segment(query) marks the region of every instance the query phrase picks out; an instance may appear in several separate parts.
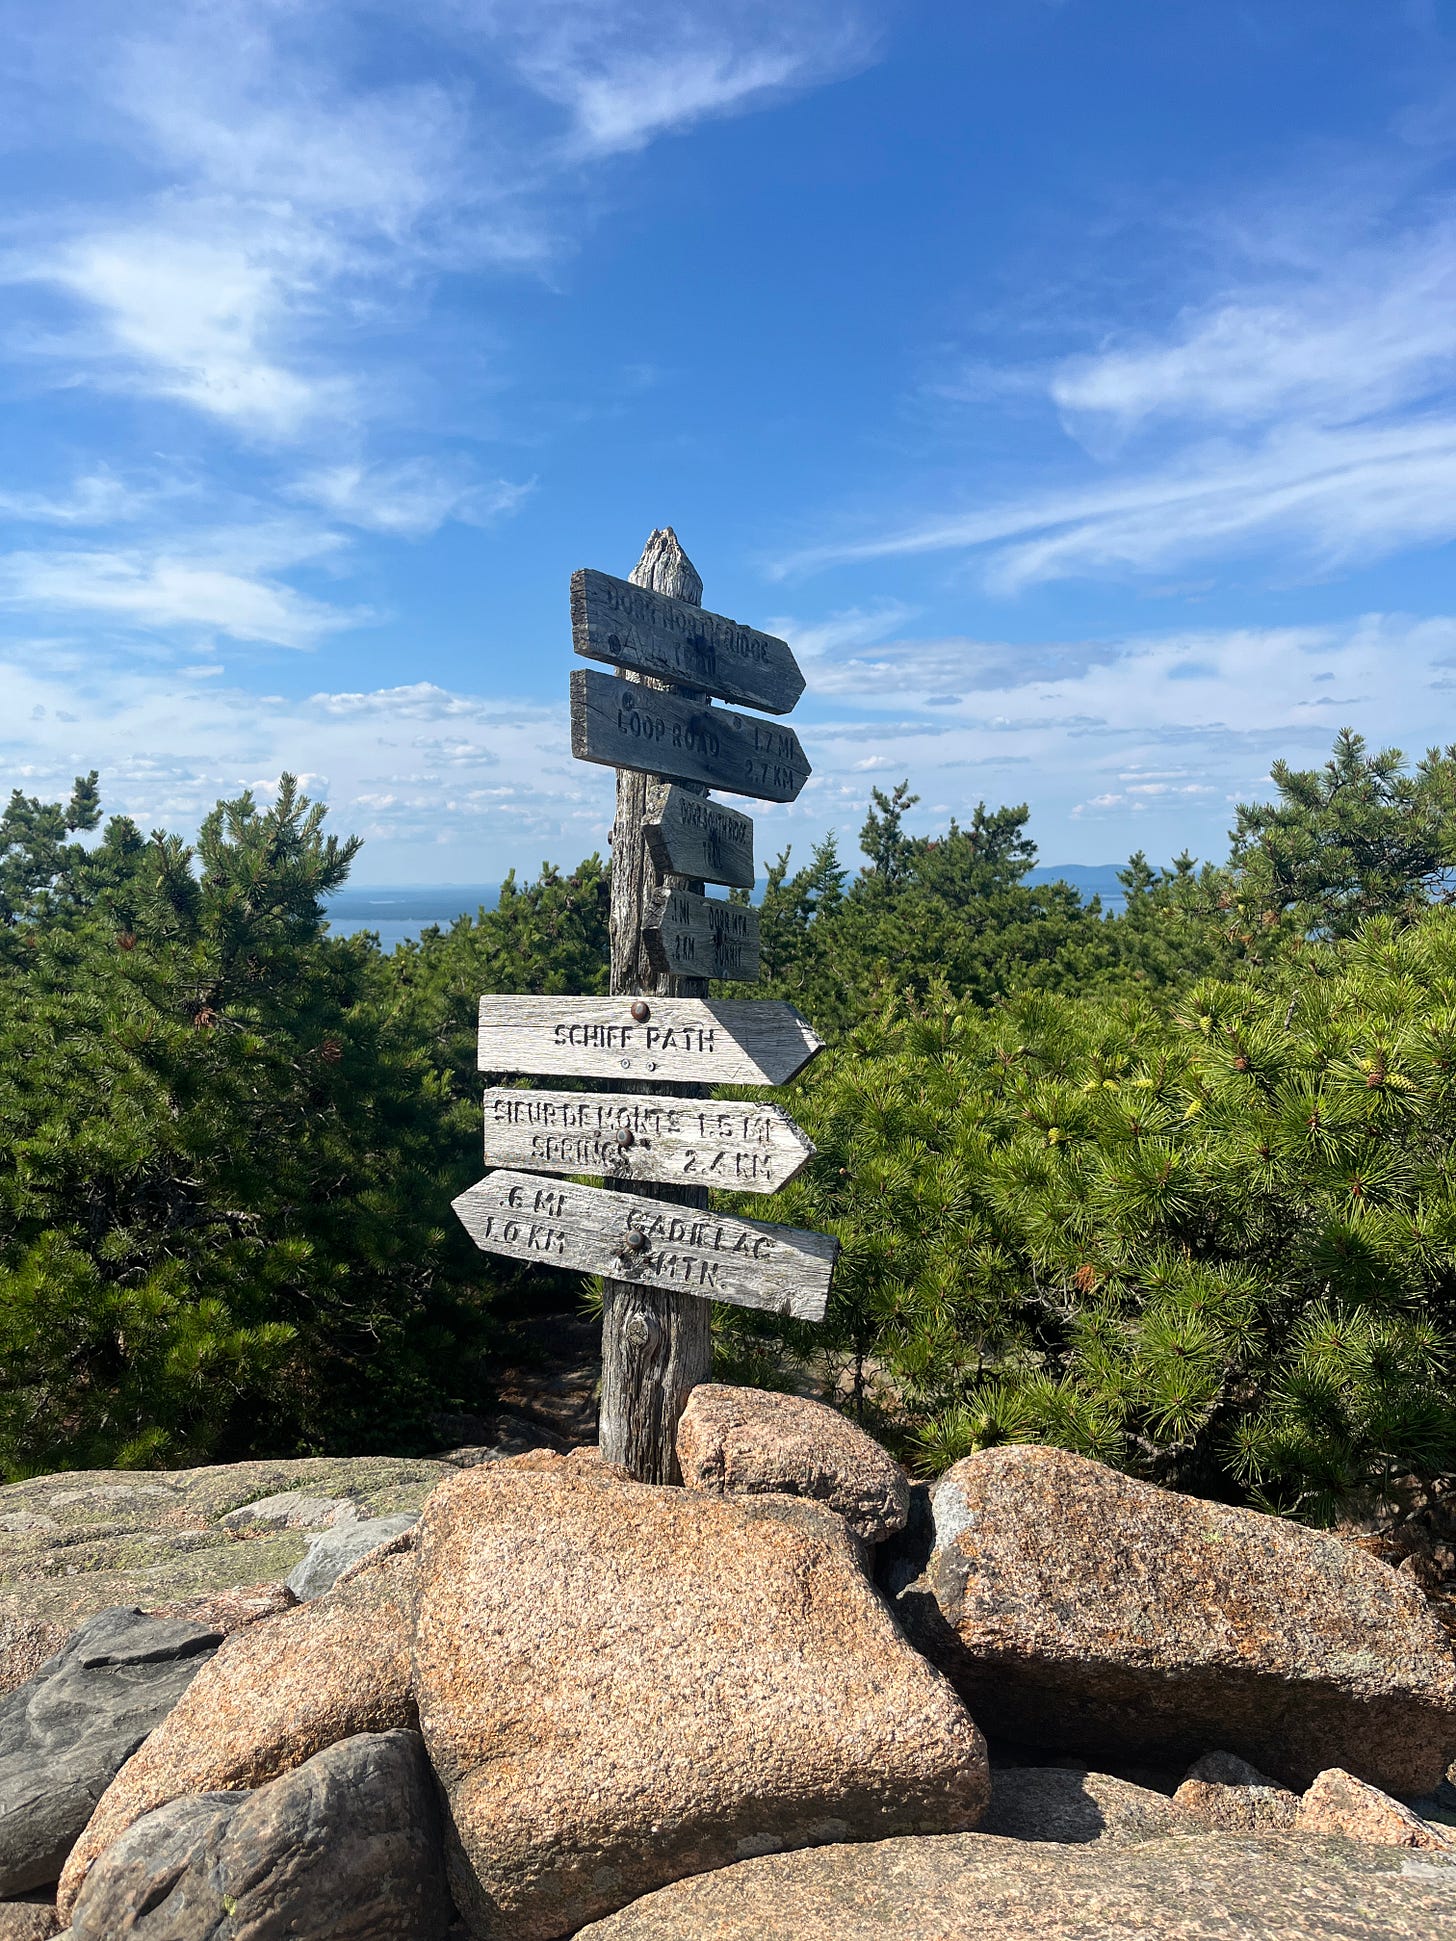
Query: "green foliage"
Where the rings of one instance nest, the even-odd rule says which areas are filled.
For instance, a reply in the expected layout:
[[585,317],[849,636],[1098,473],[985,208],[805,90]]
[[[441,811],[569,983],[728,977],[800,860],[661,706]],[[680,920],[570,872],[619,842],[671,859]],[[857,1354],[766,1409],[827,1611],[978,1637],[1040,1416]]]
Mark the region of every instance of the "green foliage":
[[[918,838],[905,831],[904,818],[918,800],[902,782],[889,795],[876,788],[860,840],[867,863],[851,880],[831,839],[817,846],[808,865],[791,875],[787,850],[770,869],[763,901],[764,981],[769,993],[793,1000],[824,1034],[841,1034],[899,992],[922,994],[938,983],[981,1004],[1018,989],[1072,989],[1134,977],[1117,926],[1104,922],[1097,902],[1084,906],[1074,888],[1056,881],[1030,887],[1023,880],[1035,860],[1036,848],[1026,835],[1027,805],[988,810],[980,803],[966,828],[953,819],[943,834]],[[1158,978],[1179,974],[1182,967],[1171,942],[1163,949]]]
[[0,955],[0,1130],[9,1162],[0,1181],[0,1448],[7,1471],[77,1464],[175,1462],[264,1451],[402,1447],[419,1438],[426,1415],[481,1375],[476,1259],[449,1215],[448,1200],[470,1177],[469,1150],[448,1086],[411,1030],[374,943],[326,936],[322,899],[344,878],[357,846],[322,834],[322,814],[287,777],[266,811],[246,793],[205,820],[196,849],[115,818],[90,850],[63,837],[98,821],[92,777],[65,812],[15,798],[0,831],[6,904]]
[[825,1389],[916,1450],[927,1468],[1004,1440],[1054,1441],[1176,1486],[1323,1519],[1358,1497],[1391,1497],[1456,1465],[1456,1408],[1449,1389],[1456,1333],[1456,912],[1433,910],[1405,928],[1382,918],[1347,941],[1310,947],[1290,967],[1192,986],[1171,1017],[1140,995],[1080,999],[1032,994],[987,1013],[941,989],[918,1003],[892,1005],[804,1076],[789,1103],[824,1155],[816,1170],[778,1196],[774,1216],[837,1233],[845,1252],[822,1331],[724,1315],[725,1334],[763,1358],[776,1340],[782,1365],[818,1366]]
[[[914,836],[909,785],[872,793],[856,869],[826,839],[796,871],[787,850],[772,867],[762,909],[765,982],[736,994],[790,997],[836,1046],[791,1098],[822,1156],[776,1203],[746,1210],[839,1234],[845,1248],[827,1326],[813,1329],[731,1309],[719,1315],[719,1361],[736,1379],[789,1384],[814,1366],[827,1391],[933,1468],[997,1440],[1048,1439],[1182,1486],[1318,1516],[1450,1469],[1455,1217],[1447,1158],[1456,1103],[1456,917],[1440,912],[1456,861],[1456,748],[1430,751],[1416,768],[1344,731],[1322,770],[1274,765],[1275,802],[1240,806],[1226,862],[1126,866],[1126,912],[1109,919],[1064,884],[1031,885],[1026,807],[976,808],[967,824]],[[275,805],[219,803],[194,846],[102,814],[94,773],[62,805],[13,794],[0,826],[0,1438],[0,1469],[190,1461],[255,1453],[427,1447],[433,1413],[485,1402],[498,1297],[577,1299],[577,1281],[480,1257],[452,1219],[449,1200],[480,1171],[476,1009],[481,992],[601,992],[607,983],[609,874],[599,858],[503,887],[499,905],[382,958],[371,938],[330,938],[323,913],[355,856],[286,777]]]

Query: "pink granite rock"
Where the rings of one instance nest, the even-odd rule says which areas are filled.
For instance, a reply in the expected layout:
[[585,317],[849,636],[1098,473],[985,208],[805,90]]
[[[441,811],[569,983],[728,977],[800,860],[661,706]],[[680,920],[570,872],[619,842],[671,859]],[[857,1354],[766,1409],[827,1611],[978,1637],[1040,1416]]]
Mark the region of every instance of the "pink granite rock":
[[722,1496],[779,1493],[815,1499],[836,1510],[865,1541],[878,1544],[906,1526],[910,1486],[903,1470],[870,1436],[835,1410],[804,1397],[738,1386],[703,1384],[692,1391],[677,1432],[677,1453],[686,1487]]

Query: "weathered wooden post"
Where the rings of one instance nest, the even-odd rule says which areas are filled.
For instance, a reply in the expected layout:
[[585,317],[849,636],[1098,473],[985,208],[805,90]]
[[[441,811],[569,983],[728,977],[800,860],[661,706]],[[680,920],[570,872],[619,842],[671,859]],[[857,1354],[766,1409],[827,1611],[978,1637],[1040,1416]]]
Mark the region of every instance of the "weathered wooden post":
[[[572,675],[572,753],[617,768],[611,903],[611,995],[604,999],[482,997],[480,1069],[600,1077],[614,1089],[596,1094],[493,1089],[485,1094],[487,1162],[506,1165],[457,1198],[454,1208],[481,1248],[604,1275],[602,1452],[643,1482],[679,1482],[674,1433],[690,1390],[710,1374],[709,1302],[715,1299],[817,1319],[823,1314],[838,1243],[819,1234],[709,1213],[708,1187],[771,1193],[806,1164],[814,1148],[782,1110],[754,1103],[708,1103],[714,1084],[781,1085],[816,1053],[821,1043],[789,1004],[709,1001],[712,977],[751,981],[758,976],[758,916],[749,908],[704,895],[705,881],[746,888],[754,883],[751,819],[706,797],[710,786],[774,800],[793,800],[810,770],[793,730],[711,705],[708,696],[787,713],[804,687],[786,643],[700,609],[702,582],[670,529],[654,532],[629,582],[588,570],[572,575],[572,623],[577,652],[615,665],[617,678],[581,669]],[[540,1172],[600,1174],[616,1192],[531,1179]]]
[[[639,1479],[663,1484],[680,1481],[674,1435],[691,1389],[709,1378],[711,1367],[710,1309],[707,1300],[616,1279],[605,1282],[599,1434],[603,1455]],[[644,927],[659,888],[659,873],[645,841],[649,800],[667,781],[643,771],[616,769],[616,816],[612,833],[610,990],[616,995],[708,998],[709,977],[658,971],[648,958]],[[652,532],[629,582],[694,607],[701,605],[703,583],[670,528]],[[707,1187],[665,1185],[646,1189],[665,1200],[706,1209]],[[624,667],[617,678],[672,692],[671,685]],[[661,882],[701,893],[705,884],[664,872]],[[677,688],[683,699],[707,700],[702,692]],[[690,791],[706,797],[706,786],[689,783]]]

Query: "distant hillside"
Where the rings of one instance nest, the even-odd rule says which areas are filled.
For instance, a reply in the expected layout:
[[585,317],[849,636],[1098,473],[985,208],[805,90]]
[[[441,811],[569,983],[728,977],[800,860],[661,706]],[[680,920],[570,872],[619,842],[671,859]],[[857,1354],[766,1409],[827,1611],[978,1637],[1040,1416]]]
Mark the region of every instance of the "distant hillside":
[[1104,911],[1110,913],[1120,912],[1125,906],[1125,895],[1118,879],[1118,872],[1124,865],[1116,863],[1090,865],[1076,864],[1035,866],[1025,879],[1032,884],[1061,880],[1069,883],[1079,891],[1084,901],[1089,901],[1094,894],[1101,897]]

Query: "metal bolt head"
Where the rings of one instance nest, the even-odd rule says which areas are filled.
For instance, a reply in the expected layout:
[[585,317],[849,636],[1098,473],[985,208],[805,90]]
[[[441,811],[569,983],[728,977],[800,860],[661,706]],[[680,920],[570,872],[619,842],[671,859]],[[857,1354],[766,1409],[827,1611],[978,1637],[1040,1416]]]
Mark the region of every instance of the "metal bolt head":
[[631,1016],[637,1023],[644,1023],[649,1020],[651,1013],[649,1005],[644,1000],[638,999],[631,1006]]
[[621,1129],[618,1139],[618,1144],[624,1148],[629,1148],[635,1144],[635,1136],[630,1127]]
[[638,1253],[645,1251],[649,1244],[647,1236],[640,1230],[634,1228],[628,1230],[623,1239],[622,1244],[623,1252]]

